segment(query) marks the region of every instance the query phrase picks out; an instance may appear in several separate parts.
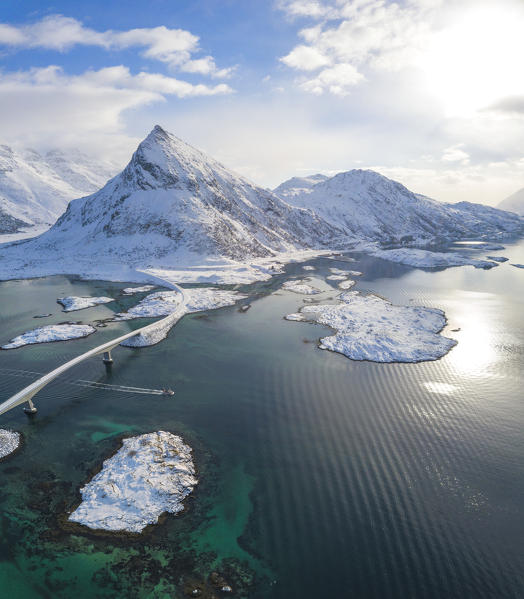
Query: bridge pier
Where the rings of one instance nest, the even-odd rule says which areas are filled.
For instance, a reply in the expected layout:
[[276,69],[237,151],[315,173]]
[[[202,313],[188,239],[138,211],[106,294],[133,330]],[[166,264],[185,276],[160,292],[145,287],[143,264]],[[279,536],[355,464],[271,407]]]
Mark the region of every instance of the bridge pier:
[[34,404],[33,405],[32,399],[28,399],[28,403],[29,405],[23,408],[24,412],[29,415],[33,415],[37,413],[37,409]]
[[103,353],[103,363],[107,365],[111,365],[113,362],[112,355],[111,357],[111,352],[110,350]]

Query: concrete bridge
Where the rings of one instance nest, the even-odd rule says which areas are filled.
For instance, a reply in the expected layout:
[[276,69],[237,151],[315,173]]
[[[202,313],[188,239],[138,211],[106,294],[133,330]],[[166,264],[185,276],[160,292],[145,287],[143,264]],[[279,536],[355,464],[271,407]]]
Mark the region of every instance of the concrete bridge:
[[104,363],[109,364],[113,362],[111,354],[111,350],[127,339],[163,328],[170,328],[185,314],[186,300],[183,289],[173,284],[174,289],[179,292],[181,296],[179,305],[175,311],[166,317],[139,329],[134,330],[121,336],[96,347],[69,361],[48,373],[14,395],[4,402],[0,404],[0,415],[22,404],[26,403],[29,405],[23,409],[27,414],[33,414],[37,411],[32,400],[35,395],[47,385],[59,376],[64,372],[86,360],[95,356],[102,354]]

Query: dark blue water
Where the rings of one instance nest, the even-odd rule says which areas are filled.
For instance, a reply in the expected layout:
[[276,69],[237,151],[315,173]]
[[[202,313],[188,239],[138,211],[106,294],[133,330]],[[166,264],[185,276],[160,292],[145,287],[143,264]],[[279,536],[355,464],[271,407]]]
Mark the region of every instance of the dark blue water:
[[[302,305],[302,296],[278,290],[282,281],[303,271],[294,264],[283,277],[244,289],[256,296],[248,313],[233,307],[183,318],[163,344],[142,350],[116,349],[114,369],[108,374],[96,358],[71,371],[37,395],[38,415],[31,421],[18,409],[2,417],[0,426],[22,431],[25,443],[19,453],[0,465],[0,595],[18,598],[57,597],[179,597],[199,583],[209,597],[206,579],[214,569],[228,578],[237,596],[275,598],[293,597],[424,598],[524,597],[524,441],[522,433],[524,421],[524,271],[505,264],[488,272],[467,267],[427,272],[362,256],[348,267],[365,272],[356,289],[373,291],[400,303],[444,308],[449,322],[444,334],[457,338],[459,344],[442,360],[417,364],[378,364],[354,361],[316,348],[318,338],[330,331],[315,324],[283,322],[282,317]],[[78,490],[96,466],[118,446],[121,436],[161,429],[181,434],[193,448],[201,482],[182,516],[170,517],[141,540],[89,536],[63,528],[65,515],[78,499]],[[127,307],[133,298],[64,316],[54,301],[62,294],[116,296],[124,285],[53,278],[0,284],[1,342],[38,324],[72,319],[90,322]],[[87,339],[29,347],[0,354],[0,394],[5,399],[32,379],[5,373],[10,369],[42,372],[142,322],[111,324]],[[81,388],[71,384],[80,379],[156,388],[170,385],[177,391],[175,399]],[[324,278],[330,266],[343,267],[345,263],[317,258],[313,284],[329,290]],[[524,244],[516,243],[499,253],[524,263]],[[33,314],[54,312],[48,320],[33,320]],[[337,296],[334,288],[322,298]]]

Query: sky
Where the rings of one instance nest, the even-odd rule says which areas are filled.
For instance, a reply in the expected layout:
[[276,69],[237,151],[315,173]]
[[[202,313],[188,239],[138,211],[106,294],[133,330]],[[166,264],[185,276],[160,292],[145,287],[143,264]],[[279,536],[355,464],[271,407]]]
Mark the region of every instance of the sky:
[[287,178],[321,172],[329,175],[355,168],[371,168],[401,182],[414,191],[446,202],[473,201],[494,205],[524,186],[524,0],[217,0],[76,0],[2,0],[0,11],[0,143],[42,150],[74,147],[122,166],[156,123],[260,185],[273,188]]

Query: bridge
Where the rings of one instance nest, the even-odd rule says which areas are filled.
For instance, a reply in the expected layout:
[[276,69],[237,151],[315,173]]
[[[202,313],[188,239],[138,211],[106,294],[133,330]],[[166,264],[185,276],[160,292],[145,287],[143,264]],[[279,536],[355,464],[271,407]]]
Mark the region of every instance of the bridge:
[[65,363],[41,377],[20,391],[4,402],[0,404],[0,415],[1,415],[18,406],[26,403],[29,405],[23,409],[27,414],[34,414],[37,410],[32,400],[35,395],[51,382],[63,373],[73,367],[88,359],[98,355],[103,354],[103,360],[105,364],[111,364],[113,361],[111,354],[111,350],[127,339],[140,335],[151,333],[163,328],[170,328],[185,314],[186,300],[184,290],[173,283],[172,287],[182,295],[178,306],[175,311],[164,318],[141,328],[132,331],[112,340],[100,345]]

